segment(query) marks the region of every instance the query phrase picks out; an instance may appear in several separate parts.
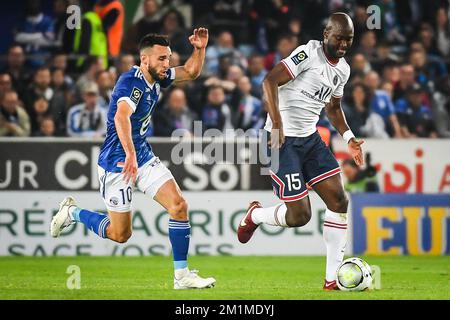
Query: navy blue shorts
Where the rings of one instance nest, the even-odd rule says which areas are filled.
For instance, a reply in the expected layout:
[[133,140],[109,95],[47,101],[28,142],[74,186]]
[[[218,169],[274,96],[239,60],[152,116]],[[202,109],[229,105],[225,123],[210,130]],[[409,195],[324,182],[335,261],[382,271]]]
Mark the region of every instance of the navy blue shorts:
[[[307,196],[308,192],[305,182],[310,186],[341,172],[339,165],[331,151],[322,140],[317,130],[315,133],[307,137],[285,137],[285,142],[279,151],[278,171],[275,160],[271,158],[271,175],[274,192],[280,200],[287,202],[299,200]],[[270,148],[268,148],[268,153],[270,156]]]

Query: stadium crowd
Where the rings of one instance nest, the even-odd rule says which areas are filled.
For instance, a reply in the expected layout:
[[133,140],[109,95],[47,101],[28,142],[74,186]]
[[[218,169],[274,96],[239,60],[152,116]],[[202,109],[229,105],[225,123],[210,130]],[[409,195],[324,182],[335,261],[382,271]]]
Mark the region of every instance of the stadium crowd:
[[[181,65],[193,50],[187,39],[195,25],[209,28],[210,38],[202,74],[197,80],[174,86],[163,92],[152,119],[152,130],[148,131],[149,136],[170,136],[174,129],[184,129],[187,134],[193,134],[193,120],[201,120],[203,129],[260,129],[264,127],[266,112],[261,101],[261,84],[268,71],[300,45],[312,39],[321,40],[324,26],[330,13],[343,10],[352,17],[355,27],[354,43],[346,59],[351,67],[351,76],[346,86],[343,107],[350,127],[358,137],[388,138],[450,138],[450,77],[448,73],[450,59],[450,13],[448,1],[404,0],[347,1],[343,0],[318,1],[312,0],[184,0],[142,0],[142,18],[129,25],[124,24],[125,8],[119,0],[82,1],[54,0],[52,14],[43,13],[41,1],[27,1],[23,17],[12,30],[14,41],[4,55],[0,68],[0,136],[38,136],[101,137],[105,135],[107,110],[112,90],[120,74],[139,62],[138,45],[140,38],[149,32],[169,35],[172,51],[171,66]],[[367,29],[367,6],[376,4],[381,10],[381,29]],[[80,30],[67,28],[70,15],[65,11],[68,5],[80,4],[82,17]],[[323,112],[318,126],[332,135],[337,134]]]

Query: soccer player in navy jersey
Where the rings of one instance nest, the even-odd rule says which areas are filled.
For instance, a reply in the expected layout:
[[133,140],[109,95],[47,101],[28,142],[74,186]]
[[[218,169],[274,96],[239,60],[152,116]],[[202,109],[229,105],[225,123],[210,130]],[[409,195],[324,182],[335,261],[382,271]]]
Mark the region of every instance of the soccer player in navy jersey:
[[146,135],[161,89],[178,82],[196,79],[200,74],[205,60],[205,51],[208,41],[208,29],[198,27],[188,39],[193,47],[193,53],[183,66],[168,68],[171,55],[168,38],[162,35],[148,34],[139,43],[141,66],[135,66],[120,76],[113,91],[109,107],[107,123],[107,136],[99,154],[98,167],[101,195],[108,211],[108,216],[78,207],[72,197],[67,197],[61,202],[58,213],[52,219],[50,230],[53,237],[58,237],[63,229],[74,223],[80,222],[100,237],[123,243],[130,238],[132,231],[132,214],[131,207],[133,191],[135,187],[161,204],[169,214],[169,237],[172,245],[174,265],[174,289],[209,288],[215,284],[215,278],[202,278],[194,271],[189,271],[187,259],[190,235],[190,227],[187,211],[187,204],[172,174],[153,152],[146,139]]

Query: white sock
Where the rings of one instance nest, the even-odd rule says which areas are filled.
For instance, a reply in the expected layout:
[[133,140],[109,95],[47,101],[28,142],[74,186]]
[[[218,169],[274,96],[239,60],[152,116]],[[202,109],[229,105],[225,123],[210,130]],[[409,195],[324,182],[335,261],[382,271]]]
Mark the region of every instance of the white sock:
[[266,208],[257,208],[252,211],[252,220],[255,224],[259,224],[263,223],[274,226],[287,227],[286,218],[287,206],[283,203],[278,205]]
[[326,208],[323,230],[323,236],[326,246],[327,251],[326,268],[326,280],[331,281],[336,280],[336,273],[338,267],[343,260],[347,239],[347,213],[336,213]]
[[174,272],[175,279],[179,280],[185,276],[186,276],[189,271],[189,270],[186,266],[186,268],[179,269],[175,269]]

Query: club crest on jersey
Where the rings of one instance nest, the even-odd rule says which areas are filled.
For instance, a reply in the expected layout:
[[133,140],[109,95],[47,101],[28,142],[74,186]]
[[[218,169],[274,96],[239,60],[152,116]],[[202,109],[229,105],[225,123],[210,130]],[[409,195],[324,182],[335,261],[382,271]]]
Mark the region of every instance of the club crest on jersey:
[[333,79],[333,83],[335,86],[338,82],[338,77],[336,74]]
[[136,105],[138,104],[142,96],[143,92],[143,91],[136,87],[133,87],[130,98]]
[[295,55],[291,57],[291,58],[295,65],[297,65],[301,62],[308,58],[308,57],[304,50],[301,51]]

